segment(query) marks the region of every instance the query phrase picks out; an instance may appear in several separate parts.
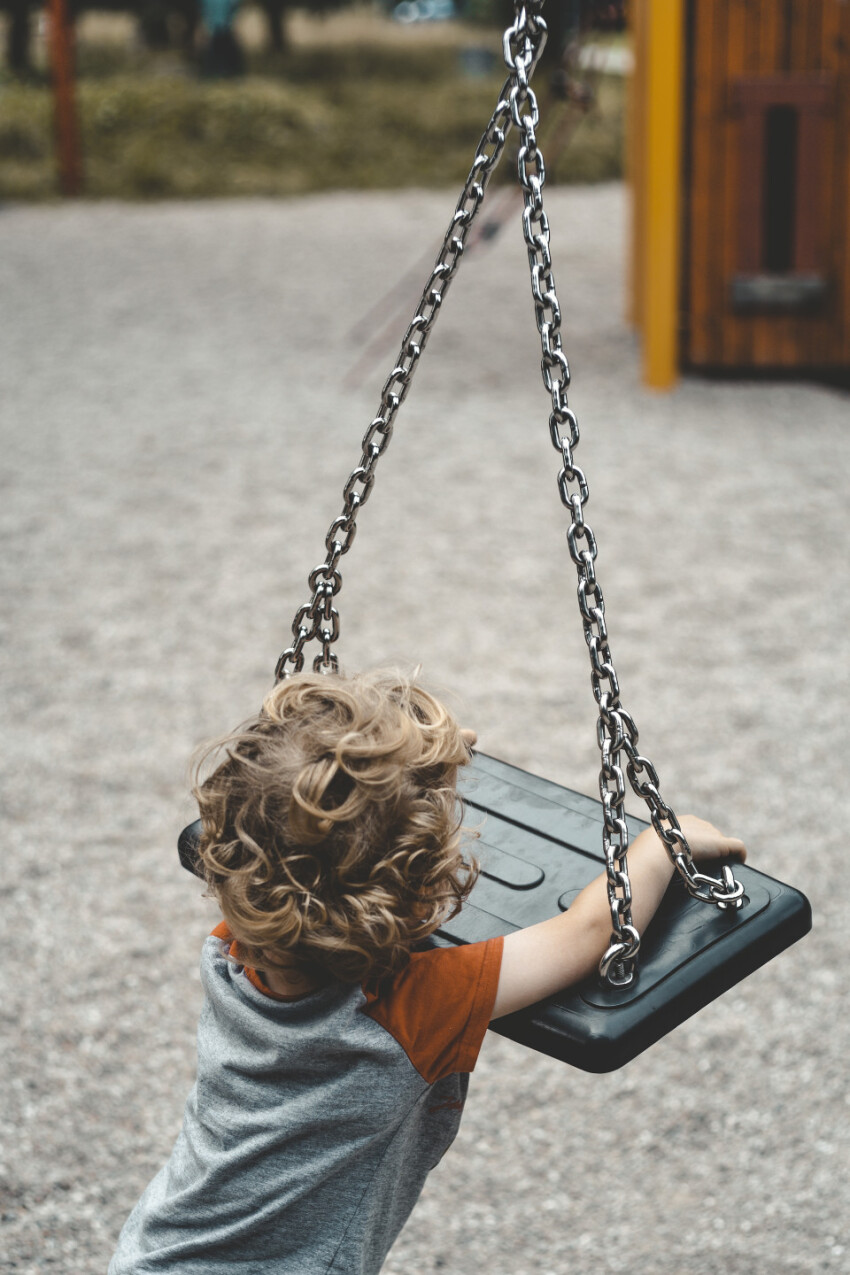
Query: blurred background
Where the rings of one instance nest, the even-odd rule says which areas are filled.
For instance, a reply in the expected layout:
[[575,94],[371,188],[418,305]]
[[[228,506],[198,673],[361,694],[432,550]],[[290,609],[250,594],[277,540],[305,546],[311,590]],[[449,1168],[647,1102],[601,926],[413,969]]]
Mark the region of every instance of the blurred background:
[[[850,165],[850,22],[846,0],[726,0],[716,5],[686,0],[562,0],[547,10],[549,37],[537,81],[546,126],[541,137],[550,185],[630,179],[632,195],[625,309],[643,339],[645,380],[658,389],[672,384],[680,368],[806,370],[846,378],[850,362],[850,231],[846,214]],[[320,191],[441,187],[461,183],[469,168],[469,139],[487,116],[502,75],[500,34],[512,11],[510,0],[378,0],[371,4],[316,0],[297,6],[290,0],[148,0],[90,8],[76,0],[1,0],[0,33],[6,58],[0,80],[0,200],[49,202],[62,195],[126,200],[299,195]],[[490,219],[490,233],[504,221],[506,205]],[[510,165],[495,180],[510,180]]]
[[[461,182],[469,169],[469,136],[487,120],[503,73],[500,35],[512,6],[504,0],[416,0],[366,5],[337,0],[267,0],[263,5],[226,0],[155,0],[87,6],[66,0],[48,9],[24,0],[3,0],[0,12],[4,62],[0,108],[0,198],[52,199],[63,186],[91,197],[131,199],[235,195],[291,195],[341,187],[363,189]],[[622,173],[623,75],[627,52],[623,3],[572,0],[553,7],[548,79],[561,103],[570,98],[593,118],[567,167],[559,138],[552,159],[552,179],[595,180],[616,178]],[[63,30],[73,68],[74,100],[59,107],[77,120],[76,158],[65,158],[65,175],[56,175],[50,31]],[[578,45],[591,43],[618,74],[592,75]],[[569,71],[561,66],[567,44]]]

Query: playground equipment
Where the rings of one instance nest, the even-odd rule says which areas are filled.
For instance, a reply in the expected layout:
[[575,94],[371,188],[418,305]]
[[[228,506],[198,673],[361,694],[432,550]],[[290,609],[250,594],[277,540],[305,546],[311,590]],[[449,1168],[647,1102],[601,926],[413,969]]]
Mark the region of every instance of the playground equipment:
[[[382,392],[379,407],[362,440],[361,458],[344,486],[342,511],[331,523],[325,538],[326,558],[309,574],[310,599],[298,608],[291,627],[292,641],[277,660],[276,679],[291,677],[303,670],[307,643],[318,643],[312,669],[332,677],[337,674],[340,621],[336,600],[342,585],[341,560],[354,543],[358,512],[372,493],[377,463],[391,441],[395,421],[463,253],[512,125],[521,135],[516,167],[523,196],[522,229],[528,255],[534,312],[541,343],[541,376],[550,401],[549,436],[561,464],[556,486],[569,518],[567,541],[576,572],[579,609],[591,666],[590,679],[598,710],[597,739],[601,757],[598,802],[482,755],[476,756],[466,802],[486,815],[481,841],[483,872],[465,908],[438,931],[438,942],[463,943],[503,934],[566,910],[579,890],[603,868],[607,875],[612,934],[595,979],[494,1024],[494,1029],[534,1048],[591,1071],[608,1071],[622,1064],[808,931],[812,920],[808,902],[800,893],[749,868],[723,866],[718,877],[698,870],[674,810],[661,797],[659,778],[651,761],[639,751],[638,727],[624,706],[609,644],[604,602],[597,572],[597,544],[584,512],[589,496],[588,482],[574,455],[580,440],[577,418],[566,400],[571,375],[561,339],[561,313],[553,271],[548,218],[543,206],[545,164],[537,138],[540,111],[530,81],[546,38],[540,0],[515,0],[515,20],[504,36],[504,54],[509,73],[445,235],[444,242]],[[647,807],[655,829],[677,870],[646,947],[632,920],[627,850],[637,823],[625,814],[626,779]],[[183,830],[177,846],[185,868],[199,873],[200,820]]]
[[48,0],[48,37],[54,101],[54,121],[58,175],[61,193],[66,196],[79,195],[82,187],[82,162],[80,137],[75,98],[74,43],[74,27],[66,0]]
[[629,166],[633,195],[630,314],[643,339],[645,381],[661,389],[672,384],[680,368],[850,370],[850,69],[850,6],[842,0],[762,0],[635,0],[631,7],[635,52],[630,115]]

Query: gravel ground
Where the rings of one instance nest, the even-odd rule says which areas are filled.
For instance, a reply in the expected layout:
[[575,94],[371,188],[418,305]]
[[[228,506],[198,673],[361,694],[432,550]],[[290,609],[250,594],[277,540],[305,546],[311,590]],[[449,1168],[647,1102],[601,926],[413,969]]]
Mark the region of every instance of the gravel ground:
[[[0,400],[3,406],[3,923],[10,968],[2,1012],[4,1079],[0,1112],[3,1271],[102,1274],[121,1222],[173,1141],[193,1072],[199,947],[213,914],[175,858],[175,832],[192,816],[185,773],[194,746],[253,712],[265,689],[375,405],[407,312],[379,339],[395,303],[369,309],[439,238],[454,197],[410,192],[199,205],[12,208],[2,211]],[[846,832],[838,811],[847,742],[844,682],[850,624],[846,578],[849,396],[814,384],[684,381],[667,397],[642,390],[634,341],[622,319],[624,191],[616,186],[552,191],[550,216],[599,561],[621,686],[670,799],[746,838],[753,864],[804,889],[816,910],[813,934],[616,1074],[594,1078],[488,1036],[462,1130],[386,1264],[387,1275],[592,1275],[625,1267],[652,1275],[785,1275],[850,1271],[846,1062],[850,1046],[838,941],[848,910]],[[471,255],[451,294],[344,567],[342,654],[350,668],[383,660],[422,661],[429,683],[449,688],[485,750],[591,792],[596,780],[592,701],[550,445],[521,236],[515,225]]]

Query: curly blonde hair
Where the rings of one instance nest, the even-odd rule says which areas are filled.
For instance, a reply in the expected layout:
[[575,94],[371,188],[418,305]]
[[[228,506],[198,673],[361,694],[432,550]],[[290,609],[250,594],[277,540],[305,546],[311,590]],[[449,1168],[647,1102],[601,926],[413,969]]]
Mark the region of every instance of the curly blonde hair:
[[[239,947],[240,960],[261,968],[275,967],[352,983],[393,973],[406,963],[413,947],[459,910],[477,878],[478,867],[461,853],[462,809],[456,787],[458,770],[471,756],[456,720],[440,702],[412,680],[396,673],[380,672],[349,677],[301,673],[275,685],[258,716],[206,750],[194,770],[203,829],[199,852],[208,884]],[[226,757],[202,783],[198,777],[206,761],[223,749]]]

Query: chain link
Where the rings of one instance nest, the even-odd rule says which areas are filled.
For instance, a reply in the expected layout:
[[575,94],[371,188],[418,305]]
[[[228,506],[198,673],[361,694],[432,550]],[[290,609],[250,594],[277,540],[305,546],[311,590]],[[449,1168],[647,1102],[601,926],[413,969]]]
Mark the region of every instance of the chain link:
[[632,896],[627,863],[628,837],[622,755],[627,754],[626,774],[635,793],[647,803],[654,826],[691,895],[724,909],[742,906],[743,889],[726,866],[719,881],[697,871],[676,814],[661,798],[657,773],[650,760],[638,752],[638,727],[620,702],[620,689],[609,646],[603,595],[596,574],[597,543],[583,512],[589,498],[588,481],[573,456],[580,439],[577,417],[566,401],[571,372],[561,341],[561,315],[552,266],[549,225],[543,206],[545,163],[535,135],[540,113],[530,80],[545,43],[547,27],[541,16],[543,0],[515,0],[515,20],[503,36],[503,52],[509,74],[477,152],[433,269],[402,342],[396,363],[383,386],[378,411],[363,437],[361,458],[343,488],[343,512],[332,521],[325,538],[326,559],[309,574],[310,601],[299,607],[292,624],[292,644],[281,654],[276,667],[277,681],[303,670],[305,644],[318,639],[322,648],[313,661],[313,670],[330,673],[338,670],[338,658],[333,648],[340,631],[339,613],[334,601],[342,585],[339,563],[355,541],[358,513],[371,494],[377,462],[390,443],[395,420],[450,284],[459,267],[468,236],[512,125],[521,131],[517,168],[524,199],[522,226],[528,253],[535,317],[542,349],[541,374],[552,403],[549,424],[551,442],[562,462],[557,481],[561,501],[571,516],[566,542],[578,576],[577,596],[591,665],[591,682],[598,709],[597,737],[601,758],[599,788],[603,811],[603,841],[612,929],[611,942],[600,964],[600,974],[615,987],[632,983],[641,939],[631,920]]
[[[521,8],[513,25],[505,33],[503,45],[510,74],[501,90],[497,105],[479,142],[476,154],[435,264],[401,344],[396,363],[383,385],[379,407],[363,438],[361,459],[343,488],[343,512],[333,520],[325,538],[326,558],[308,577],[312,598],[298,609],[292,624],[292,641],[279,658],[274,675],[278,681],[304,669],[304,647],[313,640],[321,642],[321,652],[314,657],[313,671],[332,673],[338,670],[338,658],[332,647],[339,636],[340,620],[334,600],[341,587],[340,559],[349,551],[356,535],[358,510],[367,502],[374,483],[376,463],[389,444],[398,410],[406,397],[414,374],[451,282],[460,266],[468,235],[481,206],[491,176],[500,160],[511,125],[519,120],[514,90],[527,84],[527,77],[543,49],[545,26],[537,27],[531,12]],[[538,32],[530,62],[526,56],[526,30]]]
[[640,937],[632,921],[632,895],[627,863],[628,835],[625,812],[626,779],[621,756],[627,755],[626,774],[635,793],[647,803],[654,827],[693,897],[724,908],[741,906],[744,890],[727,867],[720,882],[697,871],[686,839],[675,814],[660,795],[657,774],[651,762],[638,752],[638,732],[632,716],[621,706],[619,684],[609,645],[603,594],[596,574],[597,542],[583,511],[589,499],[588,480],[573,456],[580,437],[577,418],[566,402],[571,373],[561,340],[561,313],[553,274],[548,220],[542,204],[546,166],[535,136],[540,112],[529,82],[539,51],[536,44],[545,25],[540,15],[543,0],[526,0],[525,7],[517,3],[515,28],[522,32],[522,42],[505,49],[505,60],[517,79],[510,96],[511,119],[520,132],[517,170],[524,197],[522,228],[527,248],[535,316],[541,342],[543,383],[551,396],[550,437],[562,463],[557,482],[561,500],[571,516],[566,542],[578,576],[578,600],[591,666],[591,683],[598,710],[597,737],[601,758],[599,788],[603,809],[603,843],[612,929],[611,942],[600,964],[600,973],[612,986],[627,986],[633,981]]

